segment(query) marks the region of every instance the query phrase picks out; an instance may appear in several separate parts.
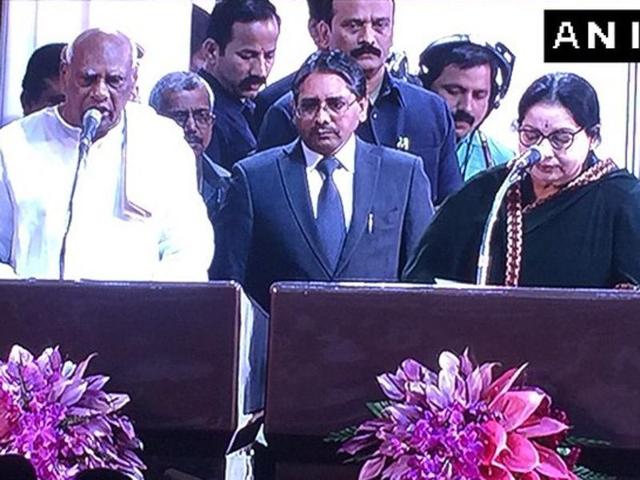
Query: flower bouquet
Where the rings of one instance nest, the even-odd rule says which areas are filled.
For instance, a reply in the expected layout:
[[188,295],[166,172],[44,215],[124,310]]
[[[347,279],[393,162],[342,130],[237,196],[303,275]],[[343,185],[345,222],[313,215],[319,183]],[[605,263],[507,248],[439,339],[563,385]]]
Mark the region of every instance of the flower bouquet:
[[137,438],[130,420],[118,411],[130,400],[126,394],[110,394],[101,390],[109,378],[102,375],[84,376],[93,354],[77,365],[69,361],[63,361],[58,348],[48,348],[37,358],[19,345],[12,348],[7,363],[0,361],[0,454],[19,454],[31,461],[40,480],[69,480],[82,470],[101,467],[114,469],[138,479],[143,480],[142,470],[146,468],[133,450],[142,448],[141,441]]
[[486,363],[475,367],[466,349],[461,356],[445,351],[439,357],[440,372],[435,373],[413,359],[405,360],[395,373],[385,373],[376,379],[389,400],[379,405],[377,419],[364,421],[338,450],[365,460],[360,472],[360,480],[379,478],[395,480],[449,479],[454,480],[509,480],[578,479],[571,469],[579,453],[578,448],[569,450],[566,458],[555,452],[569,427],[563,412],[551,411],[551,398],[538,388],[514,386],[526,365],[507,371],[494,380],[493,373],[496,363]]

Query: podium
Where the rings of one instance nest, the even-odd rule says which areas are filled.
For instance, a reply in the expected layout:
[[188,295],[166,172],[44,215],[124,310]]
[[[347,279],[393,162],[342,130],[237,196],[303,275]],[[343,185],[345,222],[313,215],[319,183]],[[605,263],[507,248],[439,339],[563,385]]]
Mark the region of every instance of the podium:
[[272,287],[265,430],[275,464],[275,475],[277,479],[357,478],[356,469],[341,465],[335,454],[338,445],[322,442],[328,434],[371,417],[364,403],[385,398],[376,383],[376,375],[395,370],[404,359],[412,357],[435,370],[439,353],[444,349],[460,353],[467,345],[478,362],[499,361],[507,369],[528,362],[526,384],[540,386],[551,395],[555,405],[566,411],[573,426],[572,436],[608,441],[607,447],[588,453],[594,463],[589,466],[610,469],[608,473],[636,478],[640,469],[640,333],[640,294],[627,291],[484,288],[466,289],[444,289],[422,286],[361,284],[357,285],[280,283]]
[[12,344],[20,344],[37,356],[45,347],[59,345],[61,353],[77,363],[93,352],[99,353],[90,364],[88,374],[101,373],[112,377],[105,387],[105,391],[128,393],[132,400],[124,411],[133,419],[136,430],[146,446],[142,456],[150,468],[148,479],[161,478],[162,470],[173,467],[208,478],[223,478],[224,455],[233,432],[247,422],[253,412],[263,409],[267,316],[258,308],[252,306],[237,284],[230,282],[215,282],[198,284],[70,282],[46,281],[1,281],[0,286],[0,317],[2,321],[0,340],[0,355],[6,359]]

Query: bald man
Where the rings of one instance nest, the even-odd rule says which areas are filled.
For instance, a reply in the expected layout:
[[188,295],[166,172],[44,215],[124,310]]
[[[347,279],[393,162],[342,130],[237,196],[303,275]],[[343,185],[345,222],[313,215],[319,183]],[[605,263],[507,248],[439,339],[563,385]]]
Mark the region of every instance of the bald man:
[[[61,69],[61,78],[66,101],[60,105],[47,108],[10,124],[0,130],[0,189],[7,195],[0,195],[0,210],[12,211],[13,225],[0,223],[0,239],[11,238],[10,243],[1,246],[11,252],[4,270],[10,269],[20,278],[122,280],[205,281],[213,251],[213,235],[204,204],[198,192],[192,153],[174,122],[159,116],[148,107],[129,102],[137,76],[135,44],[122,33],[91,29],[80,34],[65,51]],[[85,113],[91,110],[100,113],[93,143],[85,154],[79,147]]]

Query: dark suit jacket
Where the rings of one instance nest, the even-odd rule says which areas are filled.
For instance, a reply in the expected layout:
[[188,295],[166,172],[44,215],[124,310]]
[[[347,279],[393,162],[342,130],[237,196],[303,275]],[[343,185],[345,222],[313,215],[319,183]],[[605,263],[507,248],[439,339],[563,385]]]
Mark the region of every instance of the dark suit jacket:
[[243,112],[243,101],[230,93],[211,75],[202,69],[199,74],[210,86],[214,94],[215,99],[213,112],[216,117],[211,141],[206,149],[206,153],[214,162],[230,171],[234,163],[255,152],[257,144],[256,137],[247,116]]
[[293,81],[297,72],[294,72],[286,76],[269,85],[259,93],[255,100],[256,107],[254,115],[255,115],[255,125],[259,128],[263,121],[266,113],[271,106],[280,98],[291,90],[293,86]]
[[265,308],[269,309],[269,288],[272,283],[285,280],[314,281],[350,280],[393,281],[397,279],[431,218],[433,210],[430,200],[430,186],[419,157],[357,140],[355,164],[353,217],[335,273],[330,270],[319,240],[307,185],[304,155],[299,141],[263,152],[235,164],[226,201],[215,223],[216,247],[211,273],[212,279],[232,279],[241,283],[247,292]]
[[[433,203],[437,205],[461,187],[463,183],[458,164],[455,148],[455,130],[452,118],[444,100],[437,95],[422,88],[395,78],[386,72],[379,96],[369,112],[367,120],[360,125],[356,132],[359,138],[367,142],[404,150],[419,156],[423,159],[425,171],[431,183]],[[272,105],[267,112],[262,122],[258,136],[258,151],[291,142],[298,134],[292,119],[293,113],[292,104],[293,94],[289,92]]]

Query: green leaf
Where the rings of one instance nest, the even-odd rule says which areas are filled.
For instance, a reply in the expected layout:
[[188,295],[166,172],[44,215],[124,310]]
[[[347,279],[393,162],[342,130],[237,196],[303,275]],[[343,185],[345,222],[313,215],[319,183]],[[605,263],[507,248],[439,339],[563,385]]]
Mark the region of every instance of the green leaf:
[[578,476],[581,480],[616,480],[616,477],[603,474],[592,471],[586,467],[580,466],[576,466],[573,471],[574,474]]
[[585,447],[602,446],[611,446],[611,441],[592,439],[584,437],[580,437],[568,436],[562,443],[561,445],[570,447],[573,446],[581,446]]
[[357,428],[356,426],[350,426],[336,432],[331,432],[328,436],[323,439],[324,442],[329,443],[341,443],[351,438],[356,434]]
[[366,406],[371,413],[377,418],[383,418],[383,411],[388,407],[392,405],[392,401],[384,400],[383,401],[371,402],[366,402]]

